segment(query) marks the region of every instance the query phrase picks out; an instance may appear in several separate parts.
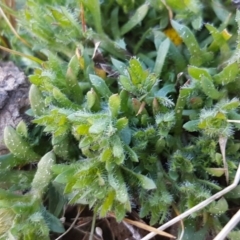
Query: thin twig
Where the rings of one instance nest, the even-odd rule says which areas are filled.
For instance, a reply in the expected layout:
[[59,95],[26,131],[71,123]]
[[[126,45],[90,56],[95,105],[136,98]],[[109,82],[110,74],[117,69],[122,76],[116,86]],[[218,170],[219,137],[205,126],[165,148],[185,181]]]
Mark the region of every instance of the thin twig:
[[215,240],[222,240],[226,239],[227,236],[235,226],[239,223],[240,219],[240,209],[231,219],[220,232],[214,239]]
[[96,216],[97,216],[96,212],[94,212],[92,220],[91,232],[90,235],[89,240],[93,240],[95,226],[96,220]]
[[64,236],[73,228],[79,217],[83,209],[82,210],[79,206],[78,208],[78,211],[76,216],[74,220],[68,229],[61,235],[57,238],[54,240],[59,240],[60,239]]
[[[178,216],[174,218],[160,227],[159,226],[158,230],[164,230],[169,227],[178,222],[197,211],[203,208],[208,205],[215,200],[234,189],[238,184],[240,180],[240,163],[239,165],[233,183],[221,191],[219,192],[207,199],[190,209]],[[143,238],[140,240],[148,240],[155,236],[157,234],[153,232],[151,232]]]

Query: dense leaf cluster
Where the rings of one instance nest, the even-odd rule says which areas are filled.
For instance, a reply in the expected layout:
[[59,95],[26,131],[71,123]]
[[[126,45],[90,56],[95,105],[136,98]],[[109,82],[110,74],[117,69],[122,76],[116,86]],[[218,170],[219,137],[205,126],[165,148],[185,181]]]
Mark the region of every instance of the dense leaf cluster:
[[[182,212],[204,200],[223,188],[233,180],[238,163],[240,143],[237,137],[240,124],[228,121],[240,119],[239,110],[239,37],[236,33],[240,26],[240,11],[235,15],[235,10],[229,1],[224,4],[220,1],[179,1],[175,0],[155,1],[104,1],[101,5],[99,0],[63,1],[39,1],[28,0],[19,17],[19,34],[29,42],[31,48],[24,46],[11,37],[13,46],[18,50],[31,52],[38,60],[29,79],[32,84],[29,94],[31,109],[28,114],[34,116],[35,128],[29,131],[22,121],[15,131],[12,127],[6,128],[4,134],[5,142],[11,153],[0,157],[1,165],[0,195],[6,199],[0,201],[0,231],[4,239],[8,236],[17,236],[21,239],[49,238],[49,231],[62,232],[63,228],[58,218],[65,203],[86,205],[93,209],[100,217],[105,217],[109,211],[113,212],[119,222],[134,208],[139,210],[140,217],[150,217],[150,224],[162,223],[171,218],[173,209]],[[204,231],[218,232],[228,219],[226,212],[230,203],[234,197],[230,195],[215,202],[210,206],[192,216],[205,225]],[[59,194],[60,210],[43,203],[44,195],[51,202],[53,188]],[[15,167],[31,164],[38,162],[38,167],[36,171],[15,170]],[[186,235],[191,233],[191,219],[186,221]],[[1,224],[2,218],[7,219],[13,223]],[[18,195],[13,192],[27,190],[26,194]],[[13,180],[10,176],[17,172]]]

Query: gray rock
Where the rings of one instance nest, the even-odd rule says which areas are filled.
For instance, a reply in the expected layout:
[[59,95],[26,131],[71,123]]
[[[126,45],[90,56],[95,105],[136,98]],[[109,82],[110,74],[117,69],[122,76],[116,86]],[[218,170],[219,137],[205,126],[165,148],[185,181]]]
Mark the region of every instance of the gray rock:
[[3,137],[3,132],[5,127],[9,125],[16,127],[19,122],[24,119],[27,119],[27,116],[23,113],[28,109],[29,105],[28,97],[29,83],[24,73],[17,67],[11,62],[0,62],[0,155],[7,153],[7,149],[4,144]]

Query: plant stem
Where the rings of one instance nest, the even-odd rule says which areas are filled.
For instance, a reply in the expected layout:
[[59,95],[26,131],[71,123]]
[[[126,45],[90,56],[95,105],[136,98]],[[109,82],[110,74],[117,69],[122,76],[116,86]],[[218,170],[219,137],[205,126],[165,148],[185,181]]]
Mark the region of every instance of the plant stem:
[[96,221],[96,217],[97,213],[95,212],[94,212],[92,221],[91,230],[90,236],[89,240],[93,240],[95,225]]

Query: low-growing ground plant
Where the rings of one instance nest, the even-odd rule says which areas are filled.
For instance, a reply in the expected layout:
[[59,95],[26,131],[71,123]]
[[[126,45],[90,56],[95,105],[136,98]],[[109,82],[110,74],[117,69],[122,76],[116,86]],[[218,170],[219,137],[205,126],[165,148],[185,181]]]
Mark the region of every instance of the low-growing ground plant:
[[[50,239],[50,232],[63,233],[64,229],[60,220],[65,204],[87,206],[97,217],[102,218],[112,212],[119,222],[133,209],[150,225],[163,224],[174,216],[196,205],[227,186],[233,181],[239,161],[239,123],[233,123],[228,120],[240,120],[239,102],[239,45],[240,13],[230,1],[200,1],[196,0],[186,1],[169,0],[161,1],[95,1],[27,0],[16,13],[4,3],[0,4],[4,16],[14,16],[18,22],[18,36],[11,31],[11,22],[4,22],[0,39],[4,50],[12,53],[11,47],[25,58],[15,57],[15,61],[26,68],[31,85],[29,95],[31,107],[26,113],[34,118],[30,128],[22,121],[15,130],[10,126],[5,129],[4,139],[10,153],[0,157],[1,180],[0,199],[0,233],[3,239]],[[235,190],[184,220],[185,234],[183,239],[203,239],[215,236],[229,220],[234,212],[233,206],[239,207],[239,187]],[[239,239],[240,232],[236,229],[229,235],[229,239]],[[57,197],[51,193],[58,192],[56,206],[50,203]],[[4,46],[3,39],[9,39],[9,43]]]

